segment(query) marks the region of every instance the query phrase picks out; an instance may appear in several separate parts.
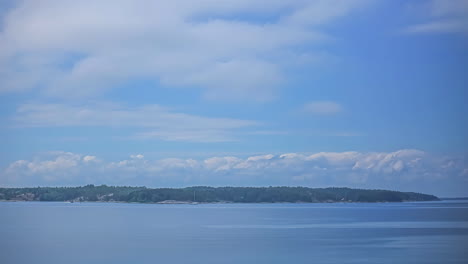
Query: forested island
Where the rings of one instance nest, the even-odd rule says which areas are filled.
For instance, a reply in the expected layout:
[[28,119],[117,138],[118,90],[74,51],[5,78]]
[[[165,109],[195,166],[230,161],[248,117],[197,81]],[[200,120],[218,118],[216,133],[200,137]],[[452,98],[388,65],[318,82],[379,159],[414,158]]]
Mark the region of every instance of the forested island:
[[81,202],[121,202],[144,203],[266,203],[307,203],[330,202],[393,202],[416,201],[435,201],[440,199],[433,195],[410,192],[403,192],[384,190],[377,190],[342,188],[319,188],[297,187],[206,187],[202,186],[181,188],[169,188],[123,187],[100,185],[101,186],[88,185],[80,187],[45,187],[23,188],[0,188],[0,200],[9,201],[58,201]]

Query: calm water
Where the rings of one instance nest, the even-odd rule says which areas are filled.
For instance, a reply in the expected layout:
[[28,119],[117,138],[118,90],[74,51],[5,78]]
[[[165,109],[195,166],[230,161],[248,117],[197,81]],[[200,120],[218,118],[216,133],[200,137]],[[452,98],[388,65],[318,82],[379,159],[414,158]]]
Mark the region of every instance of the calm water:
[[0,202],[0,262],[5,264],[14,263],[161,263],[468,263],[468,201],[460,202],[443,202],[368,204],[217,204],[195,205],[161,205],[94,203],[74,203]]

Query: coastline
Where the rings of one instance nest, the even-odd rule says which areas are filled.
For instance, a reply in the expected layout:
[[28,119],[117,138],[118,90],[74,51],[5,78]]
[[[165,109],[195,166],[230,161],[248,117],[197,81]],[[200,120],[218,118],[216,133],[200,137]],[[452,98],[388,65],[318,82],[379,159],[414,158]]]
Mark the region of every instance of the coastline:
[[231,202],[227,201],[213,202],[202,202],[180,201],[174,201],[148,202],[137,202],[115,201],[83,201],[79,202],[63,201],[48,201],[26,200],[0,200],[0,203],[8,203],[6,202],[14,203],[18,202],[19,203],[29,202],[40,203],[65,203],[69,204],[96,203],[104,203],[127,204],[145,204],[168,205],[194,205],[217,204],[388,204],[417,203],[438,202],[445,201],[442,199],[438,200],[426,201],[414,201],[410,200],[406,201],[385,201],[371,202],[363,201],[365,202],[353,201],[331,201],[309,202]]
[[291,187],[285,186],[271,187],[217,187],[199,186],[180,188],[155,188],[99,185],[101,186],[88,185],[79,187],[45,187],[23,188],[0,188],[0,199],[6,201],[51,201],[75,203],[80,202],[108,202],[131,203],[166,204],[231,203],[376,203],[430,201],[440,201],[438,197],[429,194],[372,189],[355,189],[343,187],[312,188],[308,187]]

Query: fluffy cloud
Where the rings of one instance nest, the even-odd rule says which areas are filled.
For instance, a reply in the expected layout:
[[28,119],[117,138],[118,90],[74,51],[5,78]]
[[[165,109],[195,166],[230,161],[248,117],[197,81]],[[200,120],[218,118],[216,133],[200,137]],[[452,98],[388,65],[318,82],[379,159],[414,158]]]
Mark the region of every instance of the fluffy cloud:
[[84,156],[72,153],[62,152],[49,153],[45,156],[36,158],[30,161],[22,160],[11,163],[1,174],[2,184],[11,186],[84,184],[91,183],[100,184],[164,186],[211,185],[240,185],[257,186],[280,185],[325,186],[344,186],[366,188],[382,188],[443,193],[447,184],[462,186],[468,181],[467,166],[466,160],[458,158],[436,156],[417,150],[401,150],[393,152],[366,153],[358,152],[322,152],[309,155],[298,153],[292,153],[277,155],[272,154],[242,158],[236,157],[213,157],[202,160],[171,158],[150,161],[140,154],[132,155],[127,159],[109,162],[99,161],[95,156]]
[[468,33],[468,0],[431,0],[427,6],[423,6],[422,10],[425,10],[427,14],[430,18],[426,22],[412,25],[403,30],[408,33]]
[[86,163],[91,162],[95,162],[97,161],[96,156],[86,155],[88,156],[84,156],[83,159],[83,161]]
[[[43,182],[61,182],[66,183],[78,176],[80,171],[84,168],[85,164],[95,159],[95,156],[82,156],[74,153],[66,152],[51,152],[39,157],[38,157],[30,161],[20,160],[13,162],[4,172],[6,182],[10,181],[29,182],[32,184]],[[40,174],[40,178],[36,177]]]
[[[274,97],[276,89],[286,77],[284,71],[286,58],[295,57],[322,58],[324,53],[319,47],[310,48],[309,44],[322,43],[331,38],[324,31],[322,27],[368,4],[369,0],[319,0],[315,1],[237,0],[220,1],[204,0],[195,2],[182,0],[162,1],[62,1],[52,0],[34,1],[21,1],[2,17],[2,30],[0,34],[0,89],[4,91],[15,91],[40,88],[48,94],[56,96],[75,96],[96,94],[131,80],[142,78],[155,80],[168,87],[194,87],[203,88],[205,98],[212,99],[270,100]],[[249,19],[253,14],[258,19]]]
[[141,154],[137,154],[135,155],[131,155],[129,156],[133,159],[142,159],[145,157]]

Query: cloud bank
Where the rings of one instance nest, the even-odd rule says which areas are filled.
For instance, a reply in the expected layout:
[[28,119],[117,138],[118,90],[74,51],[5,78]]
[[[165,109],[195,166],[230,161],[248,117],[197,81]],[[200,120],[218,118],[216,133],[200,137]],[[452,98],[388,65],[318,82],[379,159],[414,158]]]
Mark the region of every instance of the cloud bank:
[[95,95],[136,79],[154,80],[166,87],[202,88],[204,98],[219,100],[244,100],[265,101],[274,98],[276,89],[286,78],[284,71],[294,61],[315,61],[324,59],[326,52],[316,44],[323,45],[333,37],[324,32],[324,27],[366,6],[369,0],[321,0],[317,1],[237,0],[220,1],[204,0],[194,2],[182,0],[164,1],[135,1],[115,0],[109,1],[29,0],[19,2],[3,16],[0,37],[0,90],[6,92],[40,89],[45,94],[64,97],[71,97]]
[[309,155],[298,153],[290,153],[279,155],[268,154],[243,158],[230,156],[224,157],[212,157],[201,160],[172,158],[153,160],[147,159],[141,154],[133,154],[127,159],[116,161],[104,161],[92,155],[83,155],[67,152],[52,152],[40,155],[31,160],[19,160],[12,163],[1,173],[1,182],[7,186],[64,185],[100,184],[119,185],[145,185],[151,187],[176,187],[193,185],[234,186],[259,186],[282,185],[322,187],[327,186],[344,186],[360,188],[379,188],[426,192],[445,195],[467,195],[464,187],[468,182],[468,168],[466,159],[431,155],[419,150],[406,149],[393,152],[322,152]]

